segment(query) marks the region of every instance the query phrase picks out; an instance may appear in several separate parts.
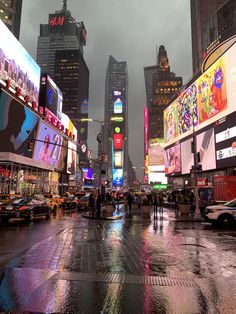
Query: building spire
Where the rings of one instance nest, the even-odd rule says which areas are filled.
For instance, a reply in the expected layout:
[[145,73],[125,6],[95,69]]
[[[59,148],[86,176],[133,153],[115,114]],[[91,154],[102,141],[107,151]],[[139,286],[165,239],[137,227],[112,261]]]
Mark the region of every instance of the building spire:
[[67,9],[67,0],[63,0],[63,11],[66,11]]

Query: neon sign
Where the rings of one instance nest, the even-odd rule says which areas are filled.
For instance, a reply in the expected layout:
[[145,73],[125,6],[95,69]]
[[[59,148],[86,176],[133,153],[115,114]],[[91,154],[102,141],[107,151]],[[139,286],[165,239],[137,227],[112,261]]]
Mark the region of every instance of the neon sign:
[[65,21],[65,17],[63,16],[57,16],[53,15],[55,16],[50,17],[49,21],[49,25],[52,27],[59,26],[63,26]]

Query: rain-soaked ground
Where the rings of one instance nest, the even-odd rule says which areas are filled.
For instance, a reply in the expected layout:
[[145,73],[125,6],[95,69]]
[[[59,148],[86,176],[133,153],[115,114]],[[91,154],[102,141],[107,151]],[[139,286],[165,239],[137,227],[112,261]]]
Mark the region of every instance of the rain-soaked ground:
[[13,221],[0,227],[0,313],[129,313],[133,314],[144,313],[195,313],[236,313],[236,283],[235,279],[236,261],[235,229],[217,229],[208,223],[176,221],[171,210],[165,209],[163,219],[158,216],[157,220],[142,219],[138,210],[129,217],[114,221],[106,220],[93,220],[82,217],[81,213],[73,212],[65,214],[59,213],[49,221],[42,219],[28,224],[21,221]]

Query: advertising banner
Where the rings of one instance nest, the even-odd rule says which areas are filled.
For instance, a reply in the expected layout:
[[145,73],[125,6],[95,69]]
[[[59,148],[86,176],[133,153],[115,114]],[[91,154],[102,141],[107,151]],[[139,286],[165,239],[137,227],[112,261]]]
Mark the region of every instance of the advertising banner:
[[70,141],[68,141],[68,145],[67,166],[67,173],[74,175],[76,173],[77,155],[77,145]]
[[114,187],[118,186],[122,186],[123,184],[123,169],[113,169],[113,185]]
[[37,130],[39,119],[37,115],[32,111],[23,105],[6,93],[3,90],[0,94],[0,152],[9,152],[18,154],[22,155],[26,157],[32,157],[33,152],[28,150],[28,145],[29,141],[35,138]]
[[199,153],[200,159],[200,164],[202,165],[202,169],[203,171],[213,169],[217,168],[216,167],[215,148],[214,128],[213,127],[199,134],[198,134],[196,138],[197,142],[197,152]]
[[122,113],[123,105],[120,99],[121,98],[117,98],[115,102],[114,103],[114,113],[116,114],[120,114]]
[[68,129],[69,131],[69,133],[71,133],[75,135],[75,139],[73,140],[77,141],[77,130],[74,125],[72,121],[70,119],[66,114],[62,113],[61,116],[61,124],[65,126],[64,127]]
[[36,138],[34,151],[33,158],[55,168],[58,168],[59,163],[61,155],[63,142],[63,136],[43,122],[41,121],[40,121]]
[[180,172],[181,168],[181,161],[180,148],[180,144],[177,144],[166,150],[165,151],[164,157],[165,163],[165,174],[169,174],[173,173]]
[[149,146],[148,153],[149,163],[148,161],[149,166],[164,165],[164,149],[163,145],[164,141],[165,140],[156,138],[157,139],[153,139],[149,140]]
[[51,111],[58,119],[61,119],[62,109],[62,105],[63,97],[62,93],[58,87],[55,83],[50,77],[50,76],[46,74],[42,74],[41,78],[40,89],[39,102],[40,106],[45,107]]
[[234,167],[236,164],[236,112],[233,113],[218,121],[217,122],[215,126],[216,148],[216,164],[217,168]]
[[93,175],[92,168],[82,168],[83,174],[83,178],[86,179],[93,179]]
[[191,150],[192,150],[192,146],[191,144],[193,140],[192,138],[189,139],[182,142],[181,143],[181,170],[182,174],[186,174],[190,173],[190,171],[192,167],[194,164],[194,156]]
[[115,151],[116,149],[118,150],[122,150],[123,146],[123,135],[121,134],[114,134],[114,147]]
[[166,109],[164,111],[164,137],[166,142],[170,141],[170,140],[175,138],[178,134],[179,136],[178,119],[178,103],[179,102],[175,101]]
[[123,167],[123,151],[114,151],[114,166],[117,167]]
[[21,89],[21,93],[23,97],[27,95],[30,97],[30,102],[35,101],[38,103],[39,92],[40,76],[40,68],[34,60],[23,47],[20,43],[0,19],[0,79],[4,81],[9,79],[12,88],[18,87]]

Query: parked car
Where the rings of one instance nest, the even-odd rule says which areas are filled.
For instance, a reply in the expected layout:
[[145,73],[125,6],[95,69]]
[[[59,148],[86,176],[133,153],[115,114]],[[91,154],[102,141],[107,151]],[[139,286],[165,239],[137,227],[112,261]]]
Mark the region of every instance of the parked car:
[[61,195],[53,194],[44,194],[43,196],[45,197],[48,203],[52,210],[53,214],[56,214],[58,208],[61,207],[62,207],[62,205],[64,201],[64,199],[59,196]]
[[51,214],[51,209],[46,202],[43,201],[39,199],[31,197],[27,197],[23,198],[14,199],[11,203],[4,203],[1,208],[0,212],[0,216],[2,221],[7,221],[11,218],[24,218],[30,221],[31,221],[36,217],[42,216],[46,216],[47,219],[49,219]]
[[78,201],[78,209],[81,210],[88,210],[89,208],[89,195],[85,195],[81,197]]
[[62,205],[63,210],[68,210],[77,209],[78,207],[78,201],[79,201],[78,197],[77,197],[72,194],[71,194],[68,196],[64,197],[64,199]]
[[222,225],[232,225],[235,223],[236,219],[236,199],[234,199],[226,203],[217,205],[207,206],[204,212],[204,219],[208,221],[215,222]]

